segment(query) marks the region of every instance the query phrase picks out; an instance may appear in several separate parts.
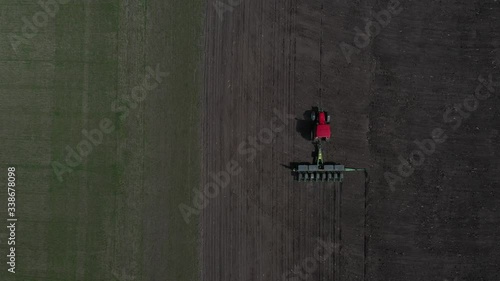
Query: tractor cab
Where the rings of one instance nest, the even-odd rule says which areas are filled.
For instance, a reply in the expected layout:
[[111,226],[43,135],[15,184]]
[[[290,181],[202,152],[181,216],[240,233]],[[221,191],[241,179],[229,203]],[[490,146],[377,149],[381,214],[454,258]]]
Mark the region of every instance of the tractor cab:
[[314,123],[313,130],[311,134],[312,136],[312,141],[317,142],[321,140],[327,141],[329,140],[331,136],[330,121],[330,115],[328,115],[328,113],[317,108],[313,108],[311,112],[311,119]]

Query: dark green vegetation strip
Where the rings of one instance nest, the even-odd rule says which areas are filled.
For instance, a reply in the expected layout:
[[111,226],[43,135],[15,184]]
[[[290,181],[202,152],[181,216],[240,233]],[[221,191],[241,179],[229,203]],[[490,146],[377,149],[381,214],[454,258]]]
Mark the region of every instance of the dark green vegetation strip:
[[[115,97],[111,93],[116,90],[118,61],[116,55],[116,44],[108,39],[118,30],[118,1],[100,1],[86,6],[80,1],[74,1],[65,5],[61,5],[55,21],[55,70],[53,84],[52,108],[53,112],[51,145],[52,159],[63,162],[67,154],[64,149],[67,145],[76,150],[76,145],[84,139],[81,133],[82,129],[91,130],[97,128],[101,118],[111,118],[110,105]],[[116,237],[114,225],[114,204],[120,181],[116,166],[116,137],[112,135],[103,137],[103,143],[94,147],[84,163],[77,167],[73,173],[65,175],[61,184],[52,173],[52,182],[50,192],[50,203],[51,215],[48,227],[48,262],[46,280],[100,280],[105,276],[109,278],[112,267],[108,256],[113,246],[112,237]]]
[[167,218],[171,226],[168,234],[171,238],[168,243],[170,253],[168,263],[173,270],[173,274],[169,280],[197,280],[199,276],[198,266],[198,238],[199,234],[198,221],[194,220],[188,224],[183,220],[178,208],[180,202],[191,202],[194,188],[199,187],[200,155],[199,128],[200,116],[199,97],[201,80],[198,75],[192,75],[198,71],[200,60],[200,45],[203,1],[169,1],[173,8],[171,14],[173,26],[171,30],[172,34],[172,56],[171,74],[167,83],[168,89],[167,94],[172,95],[169,109],[172,113],[168,126],[172,133],[172,139],[171,154],[173,159],[167,171],[174,191],[168,202],[170,216]]

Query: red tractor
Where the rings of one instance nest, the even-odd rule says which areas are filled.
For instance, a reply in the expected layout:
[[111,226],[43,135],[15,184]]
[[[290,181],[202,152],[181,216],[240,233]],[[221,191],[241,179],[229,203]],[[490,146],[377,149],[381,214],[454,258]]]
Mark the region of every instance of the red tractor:
[[330,116],[327,112],[320,109],[315,106],[311,112],[311,119],[314,124],[313,129],[311,133],[311,138],[314,142],[318,142],[321,140],[327,141],[331,138],[330,120]]
[[365,171],[365,180],[367,184],[367,173],[366,169],[360,168],[349,168],[344,166],[344,165],[332,162],[323,162],[323,153],[321,140],[327,141],[331,138],[330,119],[330,115],[326,112],[317,107],[313,107],[310,117],[314,125],[311,131],[311,139],[313,140],[316,151],[315,157],[313,163],[307,163],[301,162],[291,163],[293,173],[295,180],[306,182],[317,181],[330,181],[342,183],[344,177],[343,172]]

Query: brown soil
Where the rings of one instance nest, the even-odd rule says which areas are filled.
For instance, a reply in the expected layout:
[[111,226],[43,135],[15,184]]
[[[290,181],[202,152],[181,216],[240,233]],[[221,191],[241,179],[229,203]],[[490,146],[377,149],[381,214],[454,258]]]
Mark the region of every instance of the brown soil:
[[[210,174],[225,170],[226,163],[234,159],[243,168],[202,212],[202,280],[294,280],[294,268],[313,257],[320,240],[340,243],[340,256],[333,254],[316,269],[310,269],[306,280],[479,280],[495,280],[498,275],[498,211],[498,163],[499,139],[493,130],[499,127],[497,95],[480,102],[477,110],[454,131],[443,119],[447,106],[462,102],[477,87],[479,75],[493,74],[493,81],[500,74],[492,62],[500,60],[496,49],[499,43],[498,18],[498,5],[470,1],[427,3],[414,2],[401,4],[403,11],[395,16],[367,46],[351,56],[351,63],[347,62],[339,46],[343,42],[354,45],[355,27],[364,28],[365,19],[386,8],[387,1],[242,1],[220,19],[213,5],[217,1],[208,1],[205,37],[205,87],[202,100],[203,183],[212,182]],[[366,191],[363,173],[348,174],[342,187],[341,207],[336,202],[339,187],[332,184],[307,184],[294,182],[287,167],[292,162],[311,161],[314,147],[307,139],[307,125],[303,113],[317,104],[332,113],[333,140],[325,145],[326,159],[350,166],[369,168],[370,182]],[[384,176],[385,171],[397,174],[398,155],[406,157],[417,148],[413,141],[428,138],[435,127],[442,127],[449,137],[410,177],[401,179],[392,192]],[[270,144],[261,144],[253,159],[237,149],[268,129],[279,129],[282,123],[271,123],[275,110],[294,116],[281,132],[275,134]]]

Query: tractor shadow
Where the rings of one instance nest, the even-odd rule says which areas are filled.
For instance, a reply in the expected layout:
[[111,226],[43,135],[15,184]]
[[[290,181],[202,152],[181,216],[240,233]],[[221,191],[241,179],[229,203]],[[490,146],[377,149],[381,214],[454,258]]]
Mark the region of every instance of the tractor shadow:
[[311,133],[313,129],[313,122],[311,119],[311,114],[312,110],[306,110],[303,115],[303,119],[296,118],[296,131],[306,140],[310,141],[312,140],[311,135]]
[[293,170],[296,166],[296,163],[293,163],[291,161],[289,165],[284,164],[280,164],[280,165],[288,170],[289,170],[290,176],[294,176],[294,174]]
[[289,165],[284,164],[280,164],[280,165],[288,170],[289,170],[290,176],[294,176],[297,174],[294,172],[294,168],[298,167],[298,165],[311,165],[311,163],[307,162],[290,162]]

